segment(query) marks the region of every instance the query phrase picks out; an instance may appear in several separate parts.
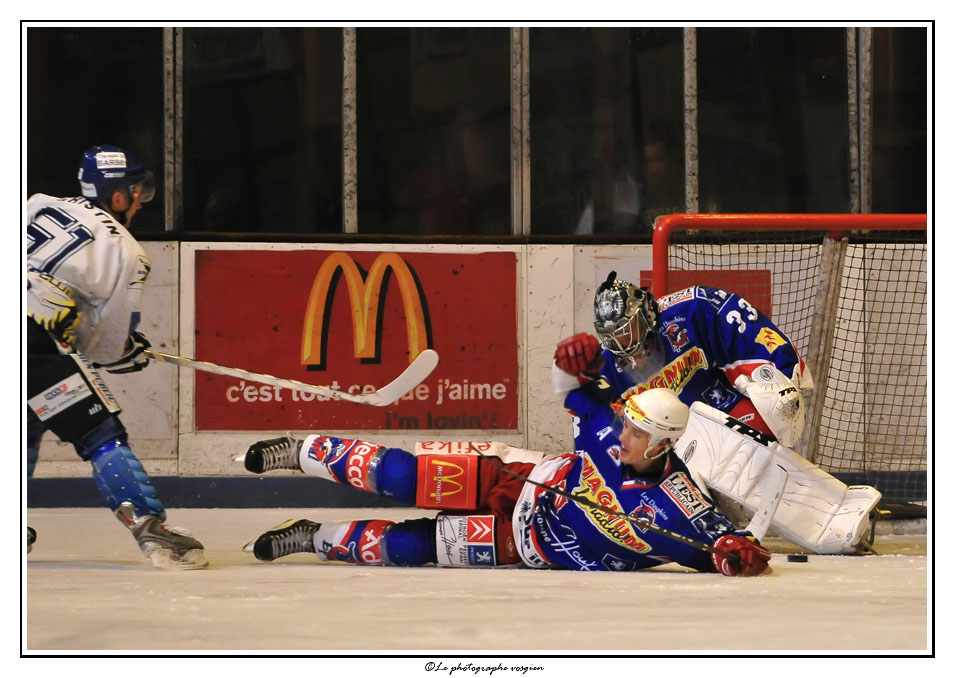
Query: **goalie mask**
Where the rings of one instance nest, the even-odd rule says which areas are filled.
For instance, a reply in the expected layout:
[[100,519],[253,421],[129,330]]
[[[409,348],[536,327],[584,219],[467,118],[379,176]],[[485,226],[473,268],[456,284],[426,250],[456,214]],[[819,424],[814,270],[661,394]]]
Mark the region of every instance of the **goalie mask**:
[[689,409],[672,390],[664,388],[654,388],[627,398],[614,426],[614,432],[619,438],[626,422],[649,434],[648,451],[668,439],[671,443],[663,447],[652,457],[644,456],[648,459],[654,459],[669,451],[686,430],[689,416]]
[[594,327],[602,347],[618,358],[629,359],[650,355],[656,334],[659,315],[656,302],[651,293],[628,282],[616,279],[616,272],[612,271],[605,282],[598,288],[594,303]]

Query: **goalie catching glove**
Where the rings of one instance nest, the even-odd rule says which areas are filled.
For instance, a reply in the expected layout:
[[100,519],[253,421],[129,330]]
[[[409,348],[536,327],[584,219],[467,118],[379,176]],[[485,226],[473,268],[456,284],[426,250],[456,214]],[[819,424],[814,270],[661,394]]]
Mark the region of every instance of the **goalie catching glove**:
[[150,359],[144,352],[152,346],[142,334],[134,330],[127,338],[123,354],[118,360],[108,363],[94,363],[95,367],[104,369],[108,372],[115,374],[122,374],[140,371],[148,365]]
[[741,375],[735,380],[734,387],[752,401],[754,407],[766,423],[781,445],[792,448],[800,438],[806,425],[806,409],[799,385],[774,366],[768,363],[759,366],[749,375]]
[[70,344],[75,341],[75,330],[81,314],[77,309],[73,291],[70,287],[46,274],[35,270],[27,270],[27,316],[56,337]]
[[725,576],[757,576],[766,571],[771,556],[770,552],[753,538],[730,534],[722,537],[715,542],[711,556],[712,561],[717,571]]

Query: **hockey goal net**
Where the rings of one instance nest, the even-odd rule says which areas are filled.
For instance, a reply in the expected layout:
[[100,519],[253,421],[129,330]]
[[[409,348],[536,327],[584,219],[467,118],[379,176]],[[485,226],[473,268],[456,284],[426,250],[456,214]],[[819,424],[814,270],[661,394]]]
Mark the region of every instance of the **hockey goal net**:
[[927,475],[927,215],[820,214],[674,214],[658,219],[654,229],[652,282],[656,297],[696,284],[718,287],[739,294],[767,315],[790,338],[810,367],[816,388],[806,393],[808,427],[796,450],[848,484],[872,484],[884,494],[883,503],[925,503]]

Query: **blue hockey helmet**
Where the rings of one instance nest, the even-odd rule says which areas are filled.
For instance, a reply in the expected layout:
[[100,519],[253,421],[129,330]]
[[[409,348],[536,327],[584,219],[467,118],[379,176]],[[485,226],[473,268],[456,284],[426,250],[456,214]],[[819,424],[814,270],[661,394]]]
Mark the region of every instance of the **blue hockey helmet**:
[[152,172],[146,169],[144,163],[138,157],[119,147],[110,145],[99,145],[89,149],[83,154],[80,164],[78,176],[83,197],[107,207],[115,190],[124,188],[128,190],[132,187],[138,187],[139,199],[142,204],[151,201],[156,193]]

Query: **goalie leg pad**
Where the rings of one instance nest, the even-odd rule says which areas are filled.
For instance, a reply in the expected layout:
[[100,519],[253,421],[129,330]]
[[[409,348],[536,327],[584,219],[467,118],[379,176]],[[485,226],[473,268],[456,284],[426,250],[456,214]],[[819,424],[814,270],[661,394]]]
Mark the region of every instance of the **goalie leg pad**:
[[868,525],[868,514],[882,496],[876,489],[862,486],[851,488],[797,454],[729,416],[702,403],[693,403],[686,432],[674,448],[691,470],[710,489],[720,492],[757,514],[771,500],[768,481],[770,464],[776,464],[786,472],[787,479],[770,524],[772,529],[785,539],[816,553],[854,553]]

